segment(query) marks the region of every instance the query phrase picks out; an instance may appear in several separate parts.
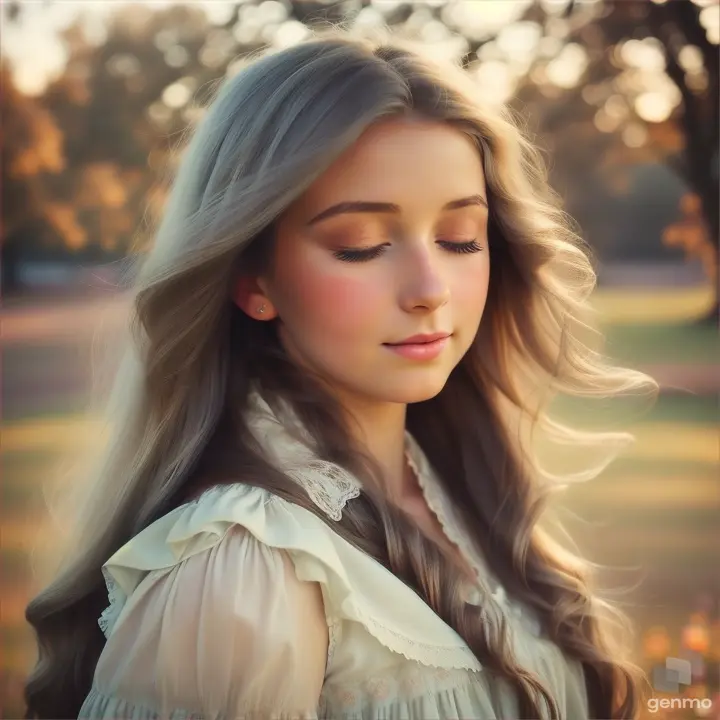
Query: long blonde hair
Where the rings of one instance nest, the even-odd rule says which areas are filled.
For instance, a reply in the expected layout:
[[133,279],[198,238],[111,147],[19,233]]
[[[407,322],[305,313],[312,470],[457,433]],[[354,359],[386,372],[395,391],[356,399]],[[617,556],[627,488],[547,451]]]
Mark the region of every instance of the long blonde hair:
[[[271,261],[274,223],[284,210],[376,120],[410,113],[454,126],[475,140],[486,173],[493,263],[487,306],[476,341],[435,398],[408,407],[408,425],[466,519],[473,541],[510,592],[535,610],[550,638],[583,666],[592,718],[632,718],[636,712],[639,674],[614,631],[627,627],[625,616],[599,595],[590,563],[569,553],[542,528],[540,521],[550,493],[562,481],[541,468],[531,447],[538,429],[553,441],[605,448],[625,439],[621,435],[576,433],[549,418],[546,407],[556,393],[600,397],[652,387],[646,376],[610,365],[587,343],[588,297],[596,281],[587,253],[549,186],[540,153],[524,136],[509,111],[484,107],[481,91],[459,67],[438,64],[396,40],[360,39],[338,31],[258,58],[222,84],[184,151],[165,213],[133,289],[133,327],[108,406],[110,438],[73,517],[73,539],[55,578],[28,606],[26,616],[38,635],[39,661],[25,688],[29,718],[75,717],[89,688],[104,639],[96,620],[108,602],[100,567],[113,553],[146,526],[208,484],[241,482],[264,487],[318,513],[299,486],[273,469],[251,446],[243,414],[251,383],[258,383],[270,397],[286,398],[309,428],[321,455],[372,481],[372,471],[355,449],[339,408],[314,380],[289,363],[271,323],[254,322],[231,303],[229,294],[239,272],[257,271]],[[517,663],[502,636],[487,626],[478,610],[458,602],[460,578],[404,516],[373,493],[352,500],[334,530],[376,558],[412,587],[463,637],[482,664],[510,682],[517,691],[522,717],[561,716],[557,703],[539,679]],[[597,464],[579,477],[591,477],[602,468]]]

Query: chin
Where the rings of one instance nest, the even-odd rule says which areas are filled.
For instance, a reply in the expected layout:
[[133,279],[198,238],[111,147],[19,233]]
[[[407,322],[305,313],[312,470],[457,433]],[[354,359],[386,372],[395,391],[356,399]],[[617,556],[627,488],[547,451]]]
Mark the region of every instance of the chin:
[[409,373],[407,376],[390,385],[385,383],[381,386],[375,385],[373,394],[382,396],[385,401],[404,404],[418,403],[432,399],[442,391],[447,381],[447,375],[443,373],[441,377],[435,373],[423,377]]

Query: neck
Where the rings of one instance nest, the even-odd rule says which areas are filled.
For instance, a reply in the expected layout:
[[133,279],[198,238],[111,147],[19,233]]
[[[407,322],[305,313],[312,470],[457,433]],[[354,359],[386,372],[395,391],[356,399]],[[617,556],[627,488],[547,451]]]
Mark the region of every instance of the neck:
[[405,455],[405,437],[406,405],[401,403],[373,402],[342,398],[340,400],[350,419],[350,430],[357,443],[378,463],[385,484],[384,488],[390,500],[398,501],[414,493],[412,475],[407,470]]

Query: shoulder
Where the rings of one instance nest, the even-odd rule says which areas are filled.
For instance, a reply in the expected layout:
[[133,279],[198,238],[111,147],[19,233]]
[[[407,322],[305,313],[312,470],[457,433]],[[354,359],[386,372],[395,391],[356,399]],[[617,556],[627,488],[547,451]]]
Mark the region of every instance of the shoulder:
[[144,624],[154,617],[161,618],[162,633],[169,637],[183,637],[187,643],[216,649],[235,637],[239,643],[251,640],[258,642],[268,650],[312,644],[324,658],[327,650],[328,634],[322,592],[319,583],[302,581],[297,577],[293,561],[283,548],[273,547],[259,540],[240,524],[231,525],[217,543],[207,549],[190,555],[169,568],[148,574],[128,603],[128,619],[141,613]]
[[161,575],[181,566],[188,568],[183,577],[189,577],[193,568],[210,567],[217,573],[230,568],[244,567],[245,574],[276,573],[290,566],[295,567],[291,553],[304,553],[313,556],[324,556],[328,554],[326,535],[330,532],[321,519],[303,508],[277,497],[265,489],[242,484],[234,484],[212,488],[203,492],[199,497],[178,507],[156,520],[126,543],[104,563],[102,570],[108,589],[110,604],[100,620],[101,627],[108,636],[126,601],[138,588],[148,575]]
[[[118,688],[133,701],[149,702],[153,708],[182,708],[210,717],[239,717],[254,708],[287,707],[313,708],[317,702],[326,668],[330,641],[322,590],[318,582],[307,582],[298,578],[292,558],[283,546],[265,543],[246,527],[248,509],[240,503],[225,509],[206,496],[161,518],[119,550],[103,567],[111,601],[103,623],[108,639],[96,669],[96,685],[106,693]],[[260,509],[265,505],[263,494],[248,493]]]

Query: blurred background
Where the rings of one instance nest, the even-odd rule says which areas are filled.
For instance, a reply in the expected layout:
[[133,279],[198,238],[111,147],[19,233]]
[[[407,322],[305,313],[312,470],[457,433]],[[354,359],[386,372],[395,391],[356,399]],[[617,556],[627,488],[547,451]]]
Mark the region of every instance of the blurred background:
[[[313,26],[331,21],[362,29],[390,25],[401,35],[421,40],[436,54],[461,60],[488,101],[510,104],[547,156],[552,182],[595,252],[599,281],[595,299],[613,358],[651,373],[663,387],[656,406],[632,426],[638,443],[595,482],[572,488],[563,501],[577,521],[571,529],[586,556],[612,569],[609,579],[634,588],[621,599],[637,625],[636,659],[649,671],[671,654],[693,661],[693,684],[678,691],[684,697],[715,698],[715,710],[643,711],[647,717],[719,717],[718,668],[720,661],[720,490],[718,420],[718,171],[720,6],[716,0],[331,0],[273,0],[170,2],[24,2],[2,3],[1,83],[2,215],[2,548],[0,705],[5,718],[22,716],[22,680],[34,660],[33,639],[24,621],[25,604],[38,587],[29,565],[29,551],[43,535],[47,514],[42,487],[52,481],[58,458],[87,444],[93,417],[86,412],[94,349],[117,336],[126,302],[123,269],[153,241],[149,230],[161,213],[174,161],[170,153],[186,128],[201,118],[213,82],[237,71],[239,58],[262,47],[286,47],[304,38]],[[590,419],[578,411],[577,425]]]

